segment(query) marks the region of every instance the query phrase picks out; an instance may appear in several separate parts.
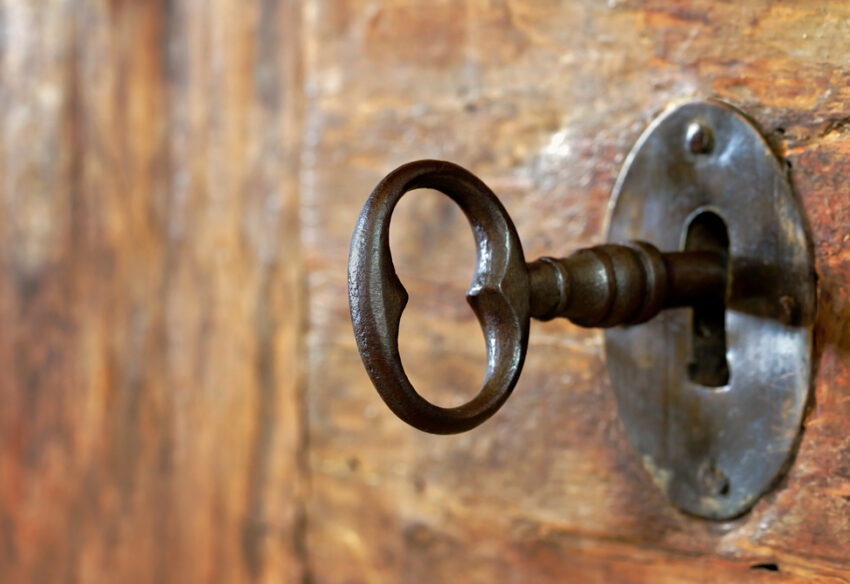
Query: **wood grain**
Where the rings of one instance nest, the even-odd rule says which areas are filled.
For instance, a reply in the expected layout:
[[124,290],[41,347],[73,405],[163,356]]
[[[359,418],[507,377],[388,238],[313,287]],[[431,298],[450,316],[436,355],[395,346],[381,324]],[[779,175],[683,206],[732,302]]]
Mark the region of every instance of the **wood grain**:
[[[850,206],[845,187],[850,145],[850,9],[840,2],[593,2],[441,1],[424,8],[410,2],[312,1],[305,17],[304,37],[314,39],[305,58],[305,82],[313,92],[304,112],[308,135],[302,160],[303,241],[310,305],[308,392],[311,486],[308,541],[312,576],[316,582],[850,582],[850,417],[847,292],[850,288],[847,244]],[[604,367],[600,334],[561,323],[533,324],[527,362],[515,394],[494,418],[469,434],[450,437],[427,436],[403,425],[380,402],[360,364],[347,318],[345,260],[351,229],[366,195],[384,174],[402,162],[427,157],[448,159],[474,170],[499,194],[516,223],[528,256],[563,254],[579,246],[602,241],[608,197],[624,157],[649,121],[672,101],[694,96],[720,96],[750,113],[793,168],[792,179],[810,225],[820,281],[814,392],[796,460],[786,478],[745,517],[724,523],[705,522],[675,511],[650,481],[619,422]],[[461,215],[447,202],[413,193],[394,222],[394,256],[412,300],[402,320],[402,358],[426,396],[446,405],[470,398],[483,375],[484,348],[471,313],[461,301],[471,270],[471,239]]]
[[[290,582],[295,583],[850,582],[850,205],[845,182],[850,168],[850,6],[834,1],[506,0],[256,0],[3,0],[0,14],[0,352],[0,582]],[[820,279],[813,394],[796,460],[785,479],[746,516],[727,523],[704,522],[672,509],[642,467],[619,420],[605,371],[600,334],[563,323],[534,323],[523,377],[505,408],[474,432],[452,437],[427,436],[403,425],[381,403],[360,364],[350,326],[345,278],[349,238],[364,198],[384,174],[403,162],[426,157],[451,159],[481,176],[500,196],[517,224],[528,257],[562,254],[603,239],[607,201],[623,159],[645,126],[671,101],[696,96],[720,96],[750,113],[791,166],[794,186],[808,221]],[[484,375],[482,336],[463,298],[473,264],[472,238],[459,211],[438,195],[414,193],[402,202],[392,230],[393,254],[412,300],[402,321],[402,356],[413,380],[429,398],[446,405],[468,399]]]
[[289,2],[154,2],[82,0],[9,1],[2,5],[2,196],[0,200],[0,312],[0,380],[0,579],[4,582],[192,582],[299,581],[302,569],[299,457],[302,430],[298,397],[299,290],[297,180],[294,173],[300,140],[297,4]]

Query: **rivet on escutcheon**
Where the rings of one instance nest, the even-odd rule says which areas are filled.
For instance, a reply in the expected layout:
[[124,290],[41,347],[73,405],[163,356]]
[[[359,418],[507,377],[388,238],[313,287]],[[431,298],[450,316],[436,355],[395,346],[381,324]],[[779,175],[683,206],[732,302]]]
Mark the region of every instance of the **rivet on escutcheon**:
[[713,148],[713,134],[710,128],[699,122],[693,122],[688,125],[686,133],[686,140],[689,150],[694,154],[707,154],[711,152]]
[[706,460],[700,467],[698,471],[698,478],[700,486],[703,492],[710,496],[724,496],[728,494],[730,489],[730,483],[728,478],[717,466],[713,460]]

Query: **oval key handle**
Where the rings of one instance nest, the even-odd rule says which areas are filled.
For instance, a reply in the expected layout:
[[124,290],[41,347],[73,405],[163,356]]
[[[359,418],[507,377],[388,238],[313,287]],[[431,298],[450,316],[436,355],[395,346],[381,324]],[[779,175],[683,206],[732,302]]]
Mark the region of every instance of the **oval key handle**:
[[[442,434],[463,432],[476,426],[494,414],[510,394],[520,373],[527,347],[529,324],[529,279],[518,235],[507,212],[490,189],[467,170],[448,162],[424,160],[404,165],[387,175],[372,192],[362,210],[352,240],[349,267],[349,299],[357,344],[368,373],[384,401],[397,416],[420,430]],[[395,273],[389,245],[389,229],[392,212],[402,196],[409,191],[421,188],[435,189],[444,193],[460,206],[472,226],[477,252],[475,271],[467,298],[478,319],[487,340],[487,371],[481,390],[471,401],[454,408],[439,407],[422,398],[413,387],[403,369],[398,348],[399,322],[409,296]]]
[[[562,315],[580,326],[607,327],[646,321],[664,308],[723,302],[726,289],[726,253],[718,250],[663,253],[647,242],[633,242],[623,245],[606,244],[577,251],[566,259],[545,258],[526,264],[518,235],[509,215],[492,191],[470,172],[450,162],[425,160],[403,165],[386,176],[371,193],[361,212],[352,239],[348,271],[351,315],[358,349],[370,378],[383,400],[398,417],[420,430],[440,434],[460,433],[479,425],[499,409],[516,385],[527,349],[530,317],[546,320]],[[487,347],[487,372],[479,393],[466,404],[451,408],[438,407],[417,394],[404,371],[398,349],[399,322],[409,296],[395,273],[389,245],[389,228],[392,211],[405,192],[422,188],[436,189],[458,203],[472,226],[477,252],[475,271],[467,298],[482,327]]]

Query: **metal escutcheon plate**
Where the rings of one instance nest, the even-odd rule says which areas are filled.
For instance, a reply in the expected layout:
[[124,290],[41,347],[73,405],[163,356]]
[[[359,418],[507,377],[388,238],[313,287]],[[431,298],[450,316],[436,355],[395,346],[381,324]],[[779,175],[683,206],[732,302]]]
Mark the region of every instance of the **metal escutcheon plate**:
[[[808,396],[811,373],[812,329],[815,307],[815,281],[810,250],[800,212],[790,187],[784,162],[777,158],[752,121],[733,107],[718,101],[699,101],[675,106],[651,124],[629,155],[613,192],[608,241],[646,240],[664,251],[681,250],[690,219],[702,211],[712,211],[725,221],[729,238],[729,274],[725,320],[729,384],[710,388],[691,381],[687,366],[692,357],[692,308],[670,309],[644,324],[605,331],[606,360],[622,421],[653,479],[675,505],[689,513],[711,519],[729,519],[746,512],[777,481],[792,458]],[[708,143],[695,142],[692,130],[697,126],[707,129]]]

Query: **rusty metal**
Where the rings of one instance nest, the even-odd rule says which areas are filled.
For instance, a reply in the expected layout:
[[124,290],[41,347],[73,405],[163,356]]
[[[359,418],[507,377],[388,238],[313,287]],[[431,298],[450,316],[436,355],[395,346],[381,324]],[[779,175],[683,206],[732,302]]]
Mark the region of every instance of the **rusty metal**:
[[[396,415],[419,430],[440,434],[464,432],[480,424],[497,411],[511,393],[521,370],[527,346],[530,317],[545,320],[560,316],[586,327],[607,327],[644,322],[665,308],[692,305],[710,299],[722,299],[726,288],[725,256],[714,251],[661,253],[652,244],[636,241],[626,245],[606,244],[580,250],[566,258],[545,258],[526,264],[518,236],[508,213],[487,186],[468,171],[449,162],[425,160],[404,165],[386,176],[367,199],[353,235],[349,267],[349,292],[355,336],[365,367],[382,398]],[[412,386],[403,369],[398,348],[398,326],[408,295],[395,273],[387,238],[393,207],[407,191],[426,187],[443,192],[459,205],[471,224],[477,248],[477,263],[467,298],[482,327],[487,347],[487,373],[479,393],[469,403],[453,408],[438,407],[421,397]]]
[[[421,161],[404,165],[387,175],[374,190],[363,207],[352,240],[349,264],[349,298],[356,341],[367,372],[382,398],[398,417],[420,430],[440,434],[459,433],[475,427],[494,414],[509,396],[521,371],[527,347],[530,310],[529,278],[518,235],[507,212],[489,188],[470,172],[449,162]],[[443,192],[460,206],[472,226],[477,250],[476,266],[467,299],[476,315],[487,340],[487,366],[485,379],[479,393],[468,403],[452,408],[439,407],[422,398],[411,385],[403,369],[398,349],[398,326],[408,295],[396,274],[389,249],[389,223],[395,205],[407,191],[429,187]]]
[[[815,310],[815,280],[810,248],[783,162],[776,157],[754,124],[739,111],[719,101],[680,104],[656,120],[640,139],[626,161],[613,195],[608,240],[643,239],[662,249],[728,249],[728,275],[724,303],[665,311],[641,326],[605,330],[606,361],[621,419],[648,471],[674,504],[691,514],[723,520],[746,512],[775,482],[789,462],[800,429],[811,377],[811,333]],[[712,137],[712,149],[692,148],[696,125]]]
[[[606,328],[607,362],[623,420],[648,469],[675,504],[695,514],[721,519],[744,511],[777,473],[796,435],[807,389],[813,290],[808,250],[786,179],[763,139],[743,116],[724,104],[702,102],[688,105],[655,123],[632,152],[614,194],[609,241],[624,241],[582,249],[565,258],[542,258],[526,264],[518,235],[506,210],[487,186],[468,171],[449,162],[425,160],[403,165],[386,176],[367,199],[352,238],[349,266],[349,297],[356,341],[367,372],[384,401],[399,418],[421,430],[442,435],[474,429],[496,412],[509,396],[523,367],[531,318],[546,320],[562,316],[581,326]],[[389,224],[394,207],[406,192],[423,188],[439,190],[461,207],[472,228],[477,249],[476,267],[467,298],[483,329],[487,350],[487,375],[476,397],[454,409],[436,406],[419,395],[406,377],[398,349],[398,327],[408,296],[396,274],[389,249]],[[750,464],[759,468],[758,480],[741,480]],[[791,359],[792,365],[776,364],[776,355]],[[741,234],[753,222],[753,235]],[[762,448],[771,452],[753,461]],[[793,379],[774,380],[776,373]]]

